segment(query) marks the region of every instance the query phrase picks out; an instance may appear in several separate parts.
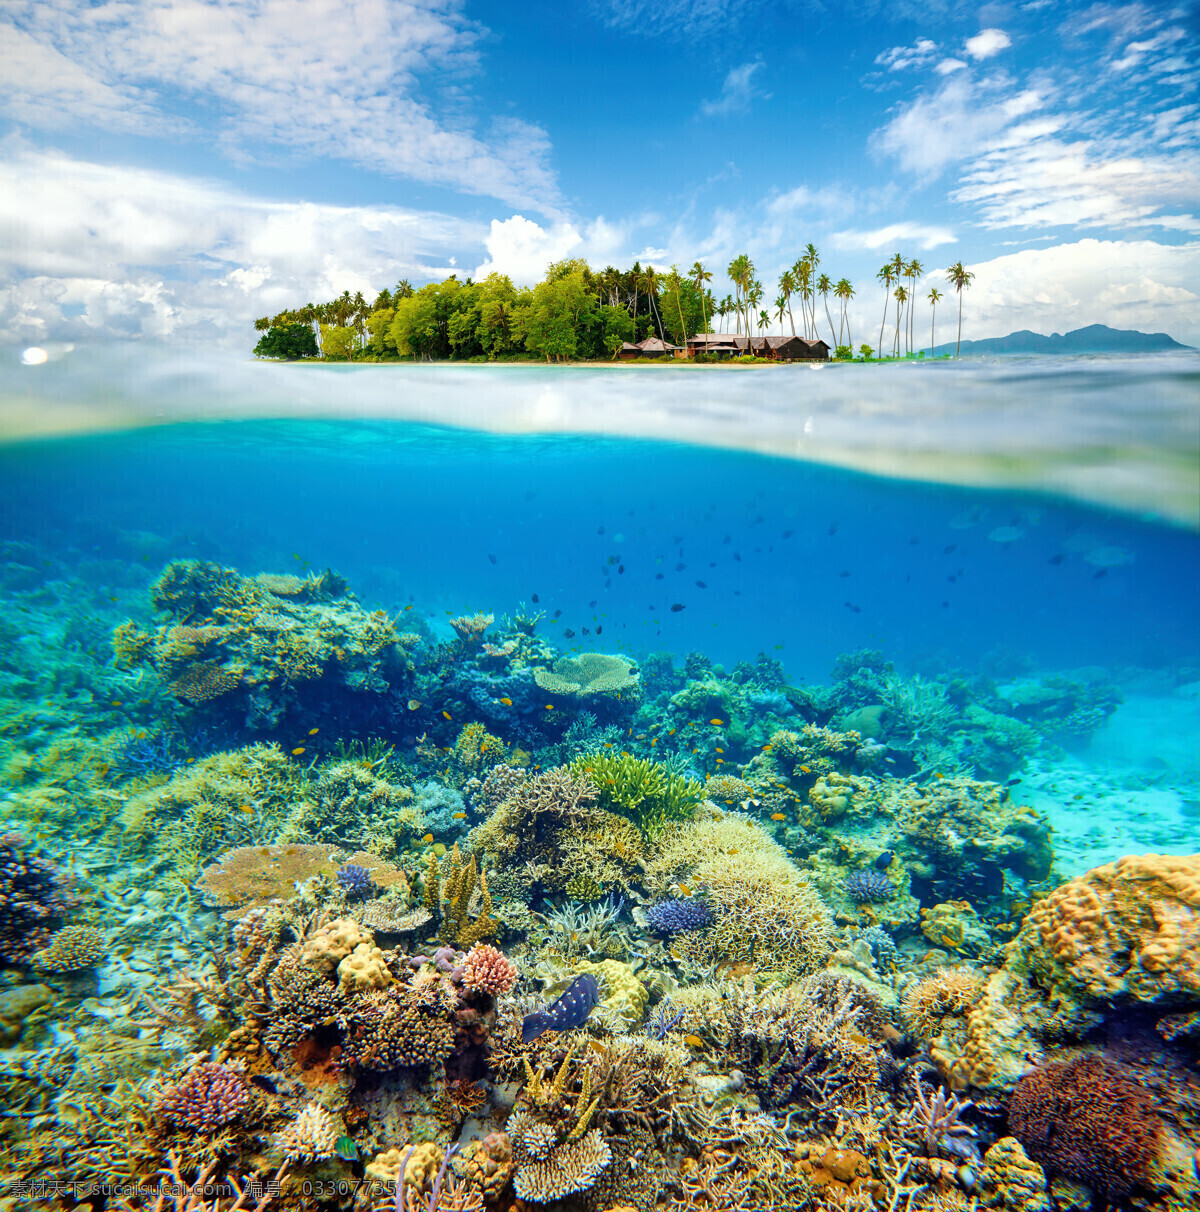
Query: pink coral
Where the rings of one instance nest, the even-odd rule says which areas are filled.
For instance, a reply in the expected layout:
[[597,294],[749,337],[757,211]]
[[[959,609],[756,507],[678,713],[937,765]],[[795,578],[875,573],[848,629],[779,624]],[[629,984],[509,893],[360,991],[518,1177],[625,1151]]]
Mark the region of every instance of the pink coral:
[[489,945],[476,944],[467,955],[462,964],[462,980],[466,987],[496,995],[507,993],[514,985],[518,976],[518,970],[499,950]]
[[208,1062],[193,1068],[178,1082],[163,1088],[156,1103],[156,1111],[179,1128],[211,1132],[239,1117],[249,1104],[249,1089],[241,1073],[225,1065]]

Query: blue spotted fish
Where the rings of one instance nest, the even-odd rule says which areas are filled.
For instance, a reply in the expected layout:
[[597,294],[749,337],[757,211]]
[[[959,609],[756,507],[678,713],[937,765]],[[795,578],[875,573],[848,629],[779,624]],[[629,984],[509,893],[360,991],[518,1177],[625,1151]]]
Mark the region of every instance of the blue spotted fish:
[[548,1030],[561,1031],[581,1026],[600,999],[600,991],[598,981],[591,974],[584,974],[577,977],[566,990],[548,1009],[526,1015],[522,1024],[522,1039],[525,1044],[531,1042]]

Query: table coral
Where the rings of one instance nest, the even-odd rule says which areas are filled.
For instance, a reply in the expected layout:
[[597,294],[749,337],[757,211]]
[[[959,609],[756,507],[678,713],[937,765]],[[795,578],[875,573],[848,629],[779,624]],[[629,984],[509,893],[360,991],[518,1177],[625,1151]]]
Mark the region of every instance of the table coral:
[[1031,970],[1044,980],[1086,1003],[1135,1002],[1168,1005],[1195,999],[1200,993],[1200,856],[1127,856],[1065,883],[1032,907],[1018,941]]
[[227,910],[226,917],[243,917],[248,911],[264,907],[277,899],[288,900],[294,893],[297,885],[319,876],[333,877],[339,865],[330,846],[283,844],[279,845],[239,847],[224,853],[217,862],[204,870],[196,886],[205,903],[211,907]]
[[624,656],[593,653],[583,653],[573,657],[563,657],[554,662],[552,669],[535,668],[533,672],[536,684],[549,694],[577,698],[593,698],[599,696],[620,696],[627,699],[636,698],[640,689],[640,678],[636,665]]

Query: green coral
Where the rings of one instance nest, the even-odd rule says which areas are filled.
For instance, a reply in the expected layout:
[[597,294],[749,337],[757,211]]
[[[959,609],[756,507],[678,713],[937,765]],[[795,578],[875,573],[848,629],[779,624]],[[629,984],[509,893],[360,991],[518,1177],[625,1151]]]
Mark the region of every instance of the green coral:
[[582,871],[572,876],[566,885],[566,893],[576,900],[586,903],[590,903],[600,900],[604,894],[603,887],[592,874]]
[[669,821],[688,819],[705,797],[704,784],[681,775],[668,773],[661,764],[623,754],[586,755],[571,763],[568,768],[573,775],[590,778],[598,789],[600,806],[628,817],[649,837],[657,836]]

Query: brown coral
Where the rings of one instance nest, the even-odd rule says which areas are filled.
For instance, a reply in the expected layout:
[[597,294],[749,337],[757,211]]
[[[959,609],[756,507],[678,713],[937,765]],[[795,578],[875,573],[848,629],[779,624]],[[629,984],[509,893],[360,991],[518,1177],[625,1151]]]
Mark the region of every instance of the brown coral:
[[225,853],[217,863],[204,870],[196,886],[209,906],[236,910],[229,917],[241,917],[248,909],[265,906],[276,898],[289,899],[294,893],[296,884],[320,875],[333,876],[339,864],[331,857],[333,847],[326,846],[286,844],[236,848]]
[[1168,1004],[1196,998],[1200,993],[1200,856],[1141,855],[1125,857],[1063,884],[1031,909],[1020,937],[1031,968],[1048,983],[1065,985],[1071,993],[1090,1001],[1136,1001]]
[[495,996],[509,992],[518,978],[518,970],[499,950],[489,945],[476,944],[467,955],[462,964],[462,982],[467,988],[482,991]]
[[212,661],[199,661],[186,668],[170,685],[170,690],[176,697],[191,703],[206,702],[228,693],[237,687],[242,677],[242,670],[237,667],[226,667]]
[[927,1041],[934,1039],[941,1033],[946,1016],[962,1016],[975,1003],[985,983],[978,973],[969,969],[943,967],[910,988],[904,996],[903,1011],[905,1019],[910,1028]]
[[1009,1127],[1031,1158],[1052,1172],[1075,1179],[1110,1197],[1123,1195],[1150,1182],[1150,1168],[1156,1156],[1162,1128],[1151,1093],[1128,1078],[1122,1068],[1092,1054],[1064,1062],[1051,1063],[1033,1071],[1020,1081],[1009,1107]]
[[34,954],[33,962],[44,971],[66,973],[76,972],[95,966],[103,961],[107,954],[107,946],[103,933],[94,927],[83,925],[67,926],[54,935],[45,949]]

